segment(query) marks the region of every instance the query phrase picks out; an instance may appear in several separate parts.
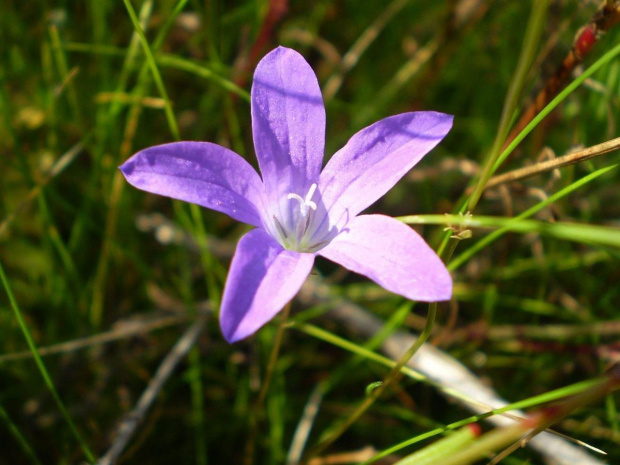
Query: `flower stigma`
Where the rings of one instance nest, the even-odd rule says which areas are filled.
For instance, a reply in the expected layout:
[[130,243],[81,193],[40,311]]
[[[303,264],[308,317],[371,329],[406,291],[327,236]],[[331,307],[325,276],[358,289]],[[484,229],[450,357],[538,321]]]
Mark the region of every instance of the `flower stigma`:
[[302,217],[307,217],[309,213],[308,208],[314,210],[318,209],[316,203],[311,200],[312,197],[317,188],[317,184],[313,183],[310,188],[307,194],[305,199],[299,195],[294,193],[290,193],[287,195],[287,199],[292,200],[297,200],[300,204],[300,208]]

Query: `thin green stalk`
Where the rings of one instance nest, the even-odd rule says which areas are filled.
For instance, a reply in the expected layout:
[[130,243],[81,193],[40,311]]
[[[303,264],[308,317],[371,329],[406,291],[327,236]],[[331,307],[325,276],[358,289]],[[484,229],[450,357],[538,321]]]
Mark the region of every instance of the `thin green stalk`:
[[[58,95],[56,91],[58,87],[54,63],[59,60],[53,57],[56,55],[53,50],[53,45],[45,41],[41,45],[41,70],[46,89],[43,100],[47,117],[47,127],[46,142],[50,150],[56,150],[58,146],[58,142],[59,138],[58,133],[59,120],[57,108]],[[7,124],[13,134],[13,139],[17,142],[12,125]],[[19,161],[20,165],[24,162]]]
[[[330,332],[310,324],[295,322],[292,327],[306,334],[362,357],[366,360],[370,360],[390,368],[396,366],[396,362],[389,358],[376,353],[364,347],[358,345],[346,339],[340,337]],[[404,365],[401,370],[405,375],[413,379],[426,382],[433,384],[424,375]]]
[[525,435],[531,428],[522,422],[516,424],[496,429],[486,434],[451,456],[443,458],[434,462],[434,465],[467,465],[473,463],[506,446],[517,441]]
[[465,227],[472,228],[499,228],[497,232],[539,233],[548,235],[556,238],[588,244],[593,244],[611,247],[620,248],[620,229],[612,227],[578,223],[558,222],[552,223],[528,219],[482,216],[478,216],[473,219],[458,216],[434,215],[418,215],[410,217],[402,217],[401,220],[410,224],[442,224],[449,225],[460,224]]
[[233,149],[242,156],[245,156],[246,152],[243,133],[235,108],[235,104],[232,96],[228,95],[224,97],[224,112],[228,128]]
[[[530,217],[547,206],[568,195],[582,186],[592,181],[602,175],[616,168],[619,165],[611,165],[591,173],[577,181],[562,189],[543,201],[538,203],[514,218],[514,220],[522,220]],[[509,224],[495,231],[494,231],[476,243],[456,257],[447,267],[453,271],[468,261],[471,257],[502,236],[507,232],[511,230]],[[586,235],[585,240],[590,239]]]
[[[95,110],[95,122],[96,142],[93,148],[93,156],[95,161],[89,186],[92,190],[92,185],[98,185],[98,182],[92,182],[93,179],[99,179],[102,159],[107,147],[106,141],[110,135],[115,133],[111,130],[111,122],[108,118],[107,110],[104,106],[98,105]],[[107,14],[112,6],[107,2],[91,2],[93,44],[100,45],[110,42]],[[97,68],[98,88],[107,90],[111,79],[111,59],[105,57],[97,61]],[[90,195],[86,195],[83,202],[90,207]],[[81,224],[80,220],[77,224]]]
[[39,354],[33,338],[27,325],[23,317],[5,274],[4,269],[0,262],[0,277],[6,293],[8,297],[16,318],[24,336],[45,384],[51,394],[64,418],[73,434],[79,443],[84,454],[89,462],[94,463],[95,457],[76,427],[64,405]]
[[553,406],[548,409],[536,412],[527,419],[512,426],[499,428],[484,435],[464,449],[444,459],[435,462],[436,465],[467,465],[475,462],[491,453],[513,444],[497,458],[499,459],[504,455],[518,448],[521,439],[527,441],[579,408],[609,394],[620,387],[619,379],[612,374],[610,377],[600,380],[586,389],[558,405]]
[[[189,366],[186,371],[186,379],[189,385],[191,396],[191,401],[192,407],[191,412],[192,426],[194,435],[195,451],[194,457],[196,465],[207,465],[208,461],[207,444],[205,440],[207,434],[204,403],[204,385],[202,377],[200,348],[194,346],[188,353],[188,358]],[[193,269],[191,255],[186,249],[183,258],[183,265],[180,269],[178,280],[185,307],[190,315],[194,317],[201,317],[197,314],[192,284],[192,271]]]
[[[390,317],[379,331],[374,334],[373,337],[363,343],[362,347],[368,351],[372,351],[378,347],[394,332],[401,327],[404,321],[411,311],[413,304],[411,301],[405,301]],[[337,370],[331,372],[329,377],[323,381],[324,385],[323,394],[327,394],[340,380],[349,376],[352,371],[356,369],[359,364],[364,362],[366,358],[360,355],[357,355],[341,365]]]
[[140,39],[147,62],[150,68],[156,85],[160,94],[164,101],[164,109],[171,132],[175,140],[180,140],[180,135],[178,127],[167,92],[164,85],[152,52],[147,39],[140,25],[137,17],[130,0],[123,0],[135,30],[137,32]]
[[[140,48],[140,40],[136,29],[131,38],[127,49],[121,49],[124,53],[125,58],[123,62],[117,83],[114,89],[114,93],[121,93],[125,91],[132,70],[138,57]],[[144,25],[148,24],[152,11],[153,4],[151,0],[143,3],[139,12],[139,24]],[[118,114],[122,107],[121,102],[113,100],[108,110],[107,119],[111,122]]]
[[206,438],[207,424],[205,416],[204,397],[204,385],[201,374],[201,358],[200,349],[195,346],[190,351],[188,355],[189,361],[191,367],[190,372],[191,376],[190,383],[192,406],[192,420],[194,431],[196,449],[195,458],[196,465],[207,465],[208,461],[207,444]]
[[[109,138],[111,143],[116,143],[117,131],[113,129],[115,125],[114,120],[120,110],[121,106],[119,102],[113,101],[105,113],[102,106],[97,109],[96,140],[91,146],[95,161],[90,171],[86,189],[80,208],[80,213],[72,225],[68,243],[69,250],[76,253],[84,247],[83,241],[86,230],[85,224],[86,218],[91,217],[97,195],[99,191],[104,172],[102,158],[108,151],[107,144]],[[129,73],[134,64],[140,48],[137,33],[133,33],[127,50],[123,50],[125,59],[121,69],[117,85],[114,90],[115,93],[123,91],[129,78]],[[142,4],[139,14],[140,24],[148,24],[152,10],[152,1],[148,0]],[[88,44],[92,48],[98,49],[104,45]],[[69,51],[68,44],[64,44],[64,49]],[[97,293],[96,286],[94,293]]]
[[[474,415],[442,427],[437,428],[407,440],[381,452],[365,463],[371,463],[377,460],[423,440],[460,428],[469,424],[483,420],[491,416],[501,414],[520,409],[526,409],[578,394],[606,383],[604,379],[594,379],[580,382],[525,399],[484,413]],[[296,323],[293,327],[311,336],[345,350],[363,357],[368,360],[376,362],[388,367],[393,367],[397,364],[393,360],[359,346],[334,334],[312,325],[303,323]],[[450,396],[476,405],[480,405],[475,401],[452,389],[448,389],[430,380],[407,366],[403,366],[401,370],[403,374],[413,379],[421,381],[433,386]]]
[[[514,218],[498,218],[478,216],[472,217],[448,215],[418,215],[399,217],[399,220],[409,224],[432,224],[459,225],[467,227],[500,227],[483,238],[449,263],[447,265],[450,270],[455,270],[463,264],[475,254],[509,231],[524,232],[542,231],[552,235],[557,233],[562,234],[562,228],[568,227],[581,228],[583,235],[563,237],[563,238],[591,242],[594,238],[590,233],[595,230],[599,232],[597,236],[602,238],[603,242],[613,246],[617,246],[616,235],[613,230],[609,231],[609,228],[590,225],[573,225],[551,224],[539,222],[525,223],[521,220],[528,218],[549,205],[568,195],[584,185],[618,167],[617,163],[600,169],[583,177],[540,202]],[[457,241],[453,241],[449,244],[459,243]],[[441,254],[444,258],[447,254]],[[452,234],[448,233],[447,238]]]
[[532,120],[515,138],[502,153],[493,166],[492,175],[519,144],[541,121],[575,90],[596,72],[620,54],[620,44],[618,44],[600,58],[572,82],[561,92],[542,110]]
[[[363,350],[363,354],[359,353],[355,350],[351,350],[355,355],[335,370],[332,371],[328,377],[320,382],[315,388],[313,396],[318,396],[323,397],[343,379],[347,377],[359,365],[364,363],[368,358],[377,355],[372,351],[401,326],[406,317],[410,312],[413,305],[412,301],[405,301],[390,317],[380,330],[370,339],[364,342],[361,347],[342,339],[329,341],[337,345],[341,343]],[[299,443],[294,438],[291,442],[291,446],[296,445],[294,449],[289,450],[289,455],[287,459],[287,465],[297,464],[302,456],[306,441]],[[293,325],[299,329],[311,331],[313,327],[304,327],[303,329],[298,326],[302,321],[297,318]],[[411,377],[417,376],[405,366],[400,370],[405,374]],[[393,362],[389,366],[393,366],[397,363],[385,357],[380,363]],[[318,337],[323,336],[315,333],[314,335]],[[325,335],[332,335],[326,332]]]
[[17,426],[12,420],[7,413],[4,408],[0,405],[0,418],[5,424],[11,435],[15,438],[22,450],[28,457],[31,462],[36,465],[42,465],[35,453],[26,439],[21,433]]
[[531,12],[526,29],[525,37],[515,72],[510,85],[503,108],[497,133],[491,151],[483,164],[483,168],[473,192],[468,200],[468,210],[473,211],[478,203],[487,182],[492,175],[495,164],[500,155],[501,149],[509,132],[512,118],[517,108],[519,99],[535,56],[537,48],[544,26],[549,0],[534,0]]
[[195,238],[199,248],[202,265],[205,273],[206,285],[209,295],[209,303],[213,309],[219,308],[221,296],[214,269],[215,260],[208,246],[208,239],[203,220],[201,208],[195,204],[190,204],[190,210],[193,222],[193,227]]
[[[155,57],[155,62],[161,67],[166,67],[188,72],[198,77],[212,81],[224,89],[236,95],[248,103],[250,100],[250,96],[248,92],[203,63],[198,63],[189,59],[170,54],[160,54]],[[71,52],[86,53],[123,57],[129,57],[129,53],[124,48],[109,46],[99,46],[90,44],[75,42],[70,42],[62,45],[63,49]],[[152,48],[156,50],[155,46],[157,39]]]
[[[67,247],[59,233],[51,211],[44,191],[40,191],[37,200],[45,224],[45,228],[47,233],[46,237],[49,241],[53,253],[57,254],[66,272],[67,276],[75,295],[78,296],[84,288],[82,283],[74,261]],[[69,298],[74,297],[70,294]]]
[[75,122],[81,124],[83,120],[82,119],[78,96],[69,71],[65,55],[60,43],[60,38],[56,26],[52,25],[49,30],[52,46],[57,64],[63,83],[67,85],[69,101]]
[[[503,151],[496,161],[490,174],[492,176],[506,159],[531,131],[550,113],[563,101],[582,84],[605,65],[620,55],[620,44],[619,44],[606,53],[573,81],[561,92],[542,110],[531,121],[513,140]],[[468,209],[468,201],[460,201],[456,204],[461,206],[455,210],[464,214]],[[446,234],[439,250],[441,251],[448,241],[450,234]]]
[[471,445],[478,435],[480,430],[476,424],[471,426],[467,426],[428,446],[405,457],[396,464],[399,465],[435,465],[438,460],[448,457],[462,449]]
[[207,0],[204,2],[205,12],[204,16],[208,22],[208,26],[204,28],[207,41],[206,47],[208,51],[211,60],[218,62],[221,62],[219,49],[221,45],[221,31],[222,27],[221,23],[222,11],[223,10],[222,6],[218,0]]
[[282,312],[275,339],[273,344],[268,363],[265,376],[256,402],[253,409],[250,419],[250,432],[246,446],[245,459],[245,463],[249,465],[253,463],[255,446],[258,427],[260,420],[260,415],[276,366],[285,330],[288,325],[288,319],[292,302],[288,302],[285,306]]
[[[95,273],[90,310],[90,317],[91,325],[96,328],[100,325],[103,313],[105,295],[105,286],[107,278],[113,241],[116,229],[120,199],[124,185],[124,180],[120,171],[116,170],[113,175],[108,204],[109,205],[104,230],[104,238]],[[133,103],[128,114],[120,150],[120,157],[124,158],[129,155],[132,137],[135,133],[142,107],[137,103]],[[135,88],[137,94],[145,94],[150,83],[147,65],[143,64],[138,76]],[[140,13],[140,20],[143,25],[148,24],[152,8],[152,0],[148,0],[143,3]],[[90,185],[98,185],[93,181],[99,175],[96,168],[92,173]],[[130,44],[131,48],[136,42],[133,38],[137,36],[137,31],[135,31]],[[128,50],[128,57],[137,52],[133,48]],[[80,219],[86,218],[86,214],[81,214]],[[129,67],[127,59],[125,63]]]
[[375,462],[380,459],[387,456],[398,452],[407,447],[427,439],[456,430],[458,428],[466,427],[470,424],[479,421],[488,416],[479,415],[467,418],[446,426],[433,429],[408,440],[395,445],[382,451],[360,465],[368,465]]
[[[600,386],[608,382],[608,380],[598,378],[585,380],[506,405],[500,408],[495,409],[463,419],[441,428],[442,431],[451,430],[482,419],[512,411],[531,408],[536,406],[579,394],[589,389]],[[346,340],[333,335],[319,328],[306,324],[299,324],[294,327],[307,334],[346,350],[361,355],[370,360],[388,367],[392,367],[396,364],[393,360],[373,352],[367,351]],[[481,406],[475,399],[471,399],[451,389],[447,389],[441,385],[436,383],[414,370],[406,366],[401,369],[403,374],[413,379],[421,381],[429,385],[437,387],[446,394],[477,406]],[[411,444],[406,441],[405,445]]]
[[[107,277],[112,244],[111,240],[116,232],[116,223],[118,219],[118,211],[120,199],[125,182],[121,173],[117,170],[114,174],[105,229],[105,238],[97,267],[91,307],[91,322],[95,328],[100,325],[104,302],[104,287]],[[175,140],[180,140],[180,136],[177,123],[150,48],[144,34],[143,29],[129,2],[125,2],[136,31],[145,50],[148,67],[143,67],[139,72],[137,88],[140,95],[149,83],[147,69],[150,68],[164,102],[166,115],[171,132]],[[120,152],[122,157],[128,156],[131,151],[131,142],[136,130],[140,113],[142,108],[138,102],[131,107],[125,130],[125,134]],[[156,50],[161,46],[168,30],[171,26],[176,16],[185,5],[187,0],[181,0],[156,37],[153,47]]]
[[279,355],[281,345],[284,333],[287,326],[291,307],[291,302],[289,302],[282,311],[281,317],[267,367],[266,373],[257,402],[258,408],[262,407],[271,382]]
[[426,341],[430,337],[436,316],[437,303],[433,302],[429,306],[428,314],[425,326],[420,335],[412,345],[401,357],[386,376],[381,385],[372,391],[361,403],[355,410],[337,429],[322,440],[319,443],[311,453],[314,456],[321,453],[335,441],[372,406],[377,399],[390,387],[398,381],[402,376],[401,370],[417,351]]
[[204,79],[210,80],[214,82],[224,89],[234,94],[249,103],[250,99],[250,95],[246,90],[240,87],[211,69],[203,65],[188,59],[168,54],[163,54],[156,57],[156,62],[163,67],[168,67],[188,72]]
[[620,427],[618,419],[620,418],[618,414],[618,410],[615,399],[613,395],[607,395],[605,401],[608,421],[610,422],[612,431],[616,434],[620,434]]

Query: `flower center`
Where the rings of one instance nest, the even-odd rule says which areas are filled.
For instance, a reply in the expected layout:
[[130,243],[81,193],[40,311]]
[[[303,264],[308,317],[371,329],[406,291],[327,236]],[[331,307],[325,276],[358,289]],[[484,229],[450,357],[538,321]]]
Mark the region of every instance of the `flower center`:
[[[315,213],[317,209],[317,205],[312,199],[317,189],[317,184],[313,182],[304,198],[296,193],[288,193],[285,198],[288,203],[281,212],[284,216],[278,217],[273,214],[274,237],[287,249],[302,252],[313,252],[325,245],[325,241],[319,241],[313,240],[314,232],[314,228],[310,225],[315,224]],[[290,201],[294,201],[294,205],[290,205]]]

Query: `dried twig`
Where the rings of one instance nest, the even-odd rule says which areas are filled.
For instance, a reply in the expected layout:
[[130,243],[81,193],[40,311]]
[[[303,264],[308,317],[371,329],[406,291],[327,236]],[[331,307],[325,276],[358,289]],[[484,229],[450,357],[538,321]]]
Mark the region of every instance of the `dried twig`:
[[579,163],[620,149],[620,138],[616,138],[611,140],[570,154],[511,171],[503,174],[491,177],[485,187],[486,188],[494,187],[506,183],[528,178],[547,171],[566,166]]
[[162,362],[157,371],[138,401],[133,411],[128,414],[118,427],[118,431],[115,439],[112,445],[106,453],[98,460],[97,465],[112,465],[117,461],[132,437],[136,429],[141,423],[150,407],[156,398],[159,392],[178,364],[185,356],[195,343],[203,328],[205,321],[203,318],[199,318],[191,327],[186,330],[166,357]]
[[319,384],[314,389],[305,407],[301,418],[295,431],[288,454],[286,464],[289,465],[296,465],[300,463],[307,440],[309,436],[316,417],[319,411],[319,406],[322,400],[324,393],[325,384]]
[[[189,318],[188,314],[187,315],[166,316],[149,321],[137,321],[123,322],[120,326],[109,331],[87,337],[53,345],[48,347],[39,348],[38,353],[42,356],[71,352],[81,349],[109,343],[114,341],[149,332],[158,329],[187,322]],[[27,351],[12,353],[0,355],[0,363],[22,359],[32,358],[32,352]]]

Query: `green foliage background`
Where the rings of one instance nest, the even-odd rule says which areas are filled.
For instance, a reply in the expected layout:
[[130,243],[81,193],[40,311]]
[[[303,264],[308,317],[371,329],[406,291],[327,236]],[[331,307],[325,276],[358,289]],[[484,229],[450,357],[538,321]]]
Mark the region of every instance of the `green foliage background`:
[[[96,456],[108,449],[119,420],[131,409],[164,356],[207,301],[216,308],[229,261],[226,253],[245,229],[223,216],[134,190],[124,183],[116,167],[138,149],[175,140],[175,132],[123,1],[4,1],[0,18],[0,260],[26,324],[39,348],[97,335],[129,324],[169,317],[165,326],[108,343],[43,357],[44,363],[68,412]],[[312,64],[323,86],[342,71],[342,57],[362,38],[370,39],[327,102],[327,157],[333,153],[356,131],[383,117],[410,110],[436,110],[456,115],[454,130],[412,173],[371,209],[392,215],[453,213],[493,144],[506,93],[514,73],[532,2],[327,0],[282,2],[206,0],[131,2],[141,15],[181,139],[210,141],[231,147],[254,164],[248,96],[255,61],[279,44],[297,49]],[[583,236],[569,230],[568,239],[542,234],[532,226],[498,239],[454,271],[455,302],[440,306],[433,341],[514,402],[605,373],[618,360],[620,323],[619,239],[602,242],[586,239],[599,225],[620,239],[620,192],[617,169],[612,170],[536,213],[539,221],[585,224]],[[251,411],[277,325],[271,323],[252,339],[230,347],[222,338],[215,318],[210,318],[197,346],[165,386],[126,453],[123,463],[242,464]],[[6,357],[29,349],[5,292],[0,297],[0,463],[79,463],[85,455],[43,383],[30,354],[14,360]],[[291,328],[286,336],[259,430],[255,463],[283,464],[297,422],[315,384],[348,365],[349,352]],[[499,171],[506,171],[537,162],[544,153],[564,154],[576,146],[591,146],[618,136],[620,62],[612,59],[536,127]],[[437,427],[470,416],[464,408],[443,399],[433,387],[405,380],[384,397],[331,448],[329,453],[353,451],[370,444],[380,450]],[[569,51],[576,33],[598,8],[599,3],[556,1],[551,4],[520,103],[523,109]],[[511,218],[582,177],[618,162],[617,152],[548,174],[486,193],[473,214]],[[608,452],[609,464],[620,460],[617,396],[610,395],[564,421],[556,428]],[[340,377],[322,403],[310,440],[311,446],[332,422],[347,416],[364,396],[365,386],[385,377],[385,368],[367,361]],[[387,320],[403,300],[325,262],[317,262],[317,272],[333,282],[332,289]],[[328,309],[295,304],[296,315],[360,345],[366,342],[349,329],[321,316]],[[600,40],[584,64],[589,66],[619,42],[620,34],[614,27]],[[176,227],[178,241],[154,233],[143,224],[156,213]],[[417,304],[402,325],[415,332],[422,330],[427,306]],[[525,448],[504,461],[511,464],[542,463],[537,455]],[[445,236],[442,226],[425,226],[418,229],[435,248]],[[458,244],[456,256],[488,233],[476,228],[473,238]],[[289,3],[286,12],[269,28],[270,8]],[[377,21],[395,7],[402,7],[378,29]],[[220,238],[215,252],[204,245]],[[475,14],[461,16],[469,4]],[[199,249],[186,246],[191,236]]]

